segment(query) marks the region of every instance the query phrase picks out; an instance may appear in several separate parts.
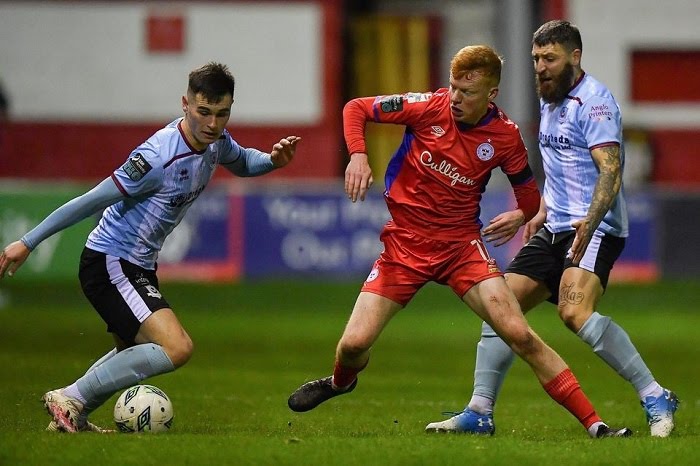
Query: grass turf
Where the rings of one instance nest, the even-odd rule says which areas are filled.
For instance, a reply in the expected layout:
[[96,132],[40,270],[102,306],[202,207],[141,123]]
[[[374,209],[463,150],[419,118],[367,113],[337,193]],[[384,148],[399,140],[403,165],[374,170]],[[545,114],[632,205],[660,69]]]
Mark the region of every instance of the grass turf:
[[[64,435],[42,431],[49,420],[38,399],[46,390],[71,382],[112,345],[101,321],[82,296],[76,284],[28,285],[2,280],[0,294],[0,365],[3,374],[0,386],[0,464],[167,464],[316,465],[549,464],[557,461],[567,465],[692,464],[699,437],[698,332],[700,321],[696,306],[700,285],[694,282],[636,286],[611,285],[599,309],[624,326],[659,381],[676,391],[682,401],[672,438],[651,439],[635,392],[559,322],[554,306],[544,304],[527,316],[535,329],[567,360],[604,419],[614,425],[625,425],[636,431],[633,438],[592,441],[574,418],[548,398],[527,366],[517,360],[505,383],[496,412],[497,435],[490,438],[455,435],[430,435],[423,432],[426,423],[444,418],[440,411],[461,409],[471,393],[474,354],[480,328],[478,319],[445,288],[429,285],[390,324],[373,349],[371,361],[354,393],[331,400],[310,413],[291,413],[285,399],[300,383],[331,373],[334,349],[358,289],[358,284],[278,282],[220,285],[163,284],[162,290],[195,342],[195,355],[183,369],[146,381],[167,391],[175,406],[174,430],[163,435]],[[115,397],[91,416],[92,422],[109,427]]]

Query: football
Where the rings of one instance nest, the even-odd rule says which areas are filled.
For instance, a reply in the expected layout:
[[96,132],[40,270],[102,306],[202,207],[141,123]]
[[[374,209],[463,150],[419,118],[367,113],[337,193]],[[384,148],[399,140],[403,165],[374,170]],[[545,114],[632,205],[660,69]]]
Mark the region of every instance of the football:
[[114,408],[114,420],[119,431],[124,433],[145,432],[165,432],[171,428],[173,420],[173,408],[170,400],[163,390],[151,385],[136,385],[124,391],[119,397]]

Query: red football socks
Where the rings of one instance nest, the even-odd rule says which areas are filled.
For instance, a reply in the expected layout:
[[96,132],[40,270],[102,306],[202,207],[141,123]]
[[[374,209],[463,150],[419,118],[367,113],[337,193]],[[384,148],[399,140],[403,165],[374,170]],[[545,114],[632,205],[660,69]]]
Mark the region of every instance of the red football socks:
[[335,363],[332,382],[335,387],[342,389],[349,387],[356,379],[359,372],[360,372],[366,367],[367,363],[365,363],[362,367],[358,368],[354,368],[341,365],[337,360]]
[[549,395],[553,399],[573,414],[586,429],[596,422],[602,421],[596,412],[593,406],[586,396],[572,372],[567,368],[549,382],[543,385],[544,389]]

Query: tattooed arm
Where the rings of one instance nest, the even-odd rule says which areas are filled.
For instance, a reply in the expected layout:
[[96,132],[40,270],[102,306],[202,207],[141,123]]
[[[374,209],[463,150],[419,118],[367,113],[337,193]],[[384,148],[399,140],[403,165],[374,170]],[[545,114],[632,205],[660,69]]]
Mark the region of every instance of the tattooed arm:
[[579,264],[594,232],[611,206],[620,189],[622,181],[622,175],[620,149],[619,145],[607,145],[591,149],[591,155],[599,170],[599,175],[593,193],[592,200],[585,219],[579,220],[572,224],[576,231],[576,236],[572,245],[572,258],[574,263]]

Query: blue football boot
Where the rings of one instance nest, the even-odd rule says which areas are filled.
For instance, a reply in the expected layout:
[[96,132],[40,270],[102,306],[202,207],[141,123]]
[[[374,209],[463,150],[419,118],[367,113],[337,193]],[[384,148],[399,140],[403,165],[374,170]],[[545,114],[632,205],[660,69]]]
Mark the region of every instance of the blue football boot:
[[483,415],[476,412],[466,407],[465,410],[459,413],[451,412],[442,413],[447,415],[452,414],[454,415],[445,421],[429,423],[425,428],[426,432],[435,433],[463,433],[485,435],[493,435],[495,432],[495,426],[493,418],[493,414]]
[[668,437],[675,427],[674,420],[674,414],[678,407],[679,401],[676,394],[664,388],[662,395],[658,397],[648,396],[641,403],[646,415],[646,418],[651,430],[651,435],[655,437]]

